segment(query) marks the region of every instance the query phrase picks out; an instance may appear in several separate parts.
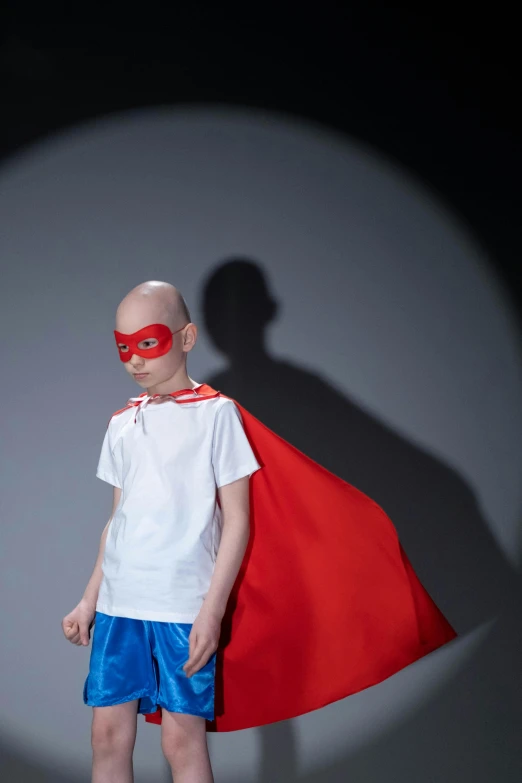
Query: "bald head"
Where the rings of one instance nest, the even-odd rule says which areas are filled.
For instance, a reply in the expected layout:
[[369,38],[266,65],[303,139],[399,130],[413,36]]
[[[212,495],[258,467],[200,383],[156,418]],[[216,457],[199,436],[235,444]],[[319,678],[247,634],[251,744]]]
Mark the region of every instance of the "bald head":
[[152,323],[163,323],[170,327],[173,332],[191,321],[188,308],[182,295],[172,284],[155,280],[142,283],[131,290],[120,303],[116,312],[116,329],[129,334]]

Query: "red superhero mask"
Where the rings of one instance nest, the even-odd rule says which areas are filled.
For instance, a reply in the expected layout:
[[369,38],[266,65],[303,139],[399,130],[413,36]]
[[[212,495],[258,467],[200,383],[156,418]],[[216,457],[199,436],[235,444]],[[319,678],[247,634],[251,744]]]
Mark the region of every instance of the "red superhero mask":
[[[130,361],[131,357],[135,354],[144,358],[156,358],[165,354],[169,351],[172,346],[172,335],[180,331],[187,326],[187,324],[174,332],[170,331],[169,327],[164,324],[159,323],[146,326],[139,330],[131,334],[127,334],[114,330],[115,337],[121,361],[126,362]],[[139,343],[147,340],[157,340],[157,345],[146,348],[140,348]],[[119,343],[123,343],[124,347],[120,347]]]

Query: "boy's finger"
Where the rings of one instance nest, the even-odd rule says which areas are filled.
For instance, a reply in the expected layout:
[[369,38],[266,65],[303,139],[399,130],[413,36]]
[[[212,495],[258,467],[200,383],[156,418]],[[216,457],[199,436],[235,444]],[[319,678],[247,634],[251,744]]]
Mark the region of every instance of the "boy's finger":
[[208,661],[210,657],[210,647],[207,646],[198,651],[198,654],[193,657],[193,659],[188,661],[183,668],[189,676],[193,674],[205,665]]
[[69,639],[74,630],[74,623],[70,621],[64,622],[66,621],[62,622],[62,630],[65,636]]
[[89,634],[88,629],[86,625],[82,625],[80,628],[80,638],[81,644],[86,645],[88,645],[89,641]]
[[186,671],[188,667],[192,666],[194,661],[196,660],[199,655],[200,651],[198,643],[197,637],[195,637],[192,641],[189,637],[189,657],[182,668]]
[[198,645],[198,638],[196,634],[194,633],[189,636],[189,660],[193,657],[196,652]]

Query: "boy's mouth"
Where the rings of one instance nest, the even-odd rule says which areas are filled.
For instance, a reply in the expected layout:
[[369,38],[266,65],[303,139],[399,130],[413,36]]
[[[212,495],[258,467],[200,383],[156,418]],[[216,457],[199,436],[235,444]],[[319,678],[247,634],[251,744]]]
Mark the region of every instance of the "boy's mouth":
[[135,379],[141,379],[147,376],[149,374],[147,373],[134,373],[133,375]]

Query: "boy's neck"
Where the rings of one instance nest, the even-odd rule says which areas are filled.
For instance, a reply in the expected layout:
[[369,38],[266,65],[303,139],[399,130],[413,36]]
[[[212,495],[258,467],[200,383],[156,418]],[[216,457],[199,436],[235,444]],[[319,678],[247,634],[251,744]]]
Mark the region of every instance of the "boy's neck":
[[201,384],[192,379],[185,373],[184,373],[177,377],[175,376],[167,381],[160,383],[155,386],[146,389],[147,395],[160,394],[170,394],[174,392],[200,385]]

